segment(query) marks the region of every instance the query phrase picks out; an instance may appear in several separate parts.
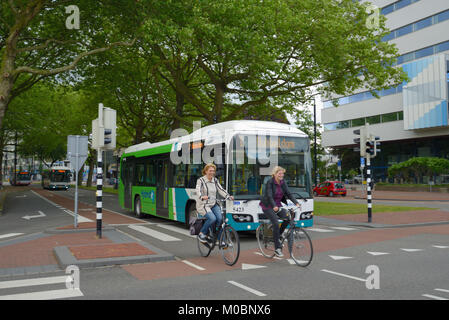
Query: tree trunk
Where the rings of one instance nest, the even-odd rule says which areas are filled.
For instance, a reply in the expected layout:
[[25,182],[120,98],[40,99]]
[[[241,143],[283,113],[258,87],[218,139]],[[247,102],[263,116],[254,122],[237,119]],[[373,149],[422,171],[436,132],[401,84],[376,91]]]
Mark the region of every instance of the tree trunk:
[[[176,93],[176,114],[180,117],[182,117],[183,113],[184,101],[184,97],[181,93],[177,92]],[[172,131],[180,128],[181,122],[178,118],[174,118],[171,129]]]

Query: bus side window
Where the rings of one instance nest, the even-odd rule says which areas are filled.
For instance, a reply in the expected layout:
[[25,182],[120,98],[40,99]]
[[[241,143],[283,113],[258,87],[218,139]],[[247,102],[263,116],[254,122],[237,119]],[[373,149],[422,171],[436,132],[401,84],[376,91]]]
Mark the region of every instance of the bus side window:
[[134,185],[144,185],[144,171],[145,173],[144,164],[142,163],[137,163],[135,167]]
[[145,163],[145,185],[148,186],[155,186],[156,184],[156,168],[153,160],[152,159],[148,159]]
[[185,187],[185,186],[187,179],[187,174],[186,170],[187,166],[184,164],[180,164],[176,165],[173,165],[173,177],[172,186],[175,187]]

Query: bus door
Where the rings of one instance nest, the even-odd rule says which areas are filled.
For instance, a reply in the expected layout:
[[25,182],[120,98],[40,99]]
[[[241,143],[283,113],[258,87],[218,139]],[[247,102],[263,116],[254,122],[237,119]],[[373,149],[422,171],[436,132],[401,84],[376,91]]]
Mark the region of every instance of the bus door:
[[134,173],[134,158],[129,158],[129,157],[123,159],[123,164],[122,162],[123,168],[122,179],[124,186],[124,207],[130,209],[132,209],[132,188]]
[[169,172],[168,172],[170,165],[170,160],[167,156],[167,158],[163,158],[155,159],[156,164],[157,168],[156,185],[156,213],[158,216],[167,217],[169,216],[169,204],[168,206],[169,198],[168,178]]

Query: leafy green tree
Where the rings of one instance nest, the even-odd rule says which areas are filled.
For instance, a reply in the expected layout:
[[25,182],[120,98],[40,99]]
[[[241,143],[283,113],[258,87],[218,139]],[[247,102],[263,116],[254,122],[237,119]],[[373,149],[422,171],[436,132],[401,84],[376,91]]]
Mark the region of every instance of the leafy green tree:
[[[224,1],[206,0],[181,0],[177,1],[151,1],[147,3],[152,14],[145,24],[145,39],[151,46],[152,51],[159,60],[157,64],[158,75],[202,115],[207,123],[241,118],[244,113],[258,114],[264,107],[275,106],[292,113],[294,107],[307,101],[313,94],[313,89],[318,86],[321,94],[348,94],[364,86],[372,90],[389,87],[402,82],[406,78],[401,69],[391,67],[398,53],[396,47],[380,40],[388,31],[385,27],[385,19],[381,16],[379,29],[370,29],[364,24],[368,17],[365,4],[350,0],[335,1],[331,0],[264,0],[262,6],[260,1],[252,0],[245,1],[235,0]],[[185,84],[185,75],[194,71],[197,75]]]
[[10,133],[17,132],[19,139],[18,152],[24,156],[35,156],[39,159],[46,165],[50,167],[55,161],[65,159],[67,151],[67,135],[89,135],[91,130],[90,125],[93,118],[92,112],[93,108],[89,108],[88,101],[90,99],[81,92],[77,92],[63,87],[50,87],[42,84],[38,84],[12,102],[9,111],[5,120],[5,127],[13,128]]
[[422,181],[424,176],[428,176],[432,178],[435,175],[441,174],[449,172],[449,160],[443,158],[431,157],[414,157],[403,162],[393,165],[388,169],[388,173],[389,177],[394,178],[402,178],[410,182],[418,182]]
[[101,53],[118,46],[128,46],[133,43],[134,33],[139,27],[139,3],[132,0],[115,1],[111,0],[77,0],[76,4],[79,11],[81,23],[79,29],[68,29],[65,21],[71,17],[66,12],[66,7],[72,3],[62,0],[9,0],[0,2],[0,128],[3,124],[3,119],[7,111],[9,103],[16,97],[28,90],[40,81],[74,69],[81,60],[88,56]]

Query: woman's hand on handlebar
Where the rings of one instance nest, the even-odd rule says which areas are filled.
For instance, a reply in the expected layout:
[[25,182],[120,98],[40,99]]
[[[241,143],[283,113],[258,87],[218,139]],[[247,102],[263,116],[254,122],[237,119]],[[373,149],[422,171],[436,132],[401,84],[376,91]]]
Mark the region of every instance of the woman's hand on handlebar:
[[277,206],[272,209],[276,212],[280,211],[279,210],[279,206],[278,208]]
[[202,200],[208,200],[208,196],[202,196],[202,198],[201,196]]

